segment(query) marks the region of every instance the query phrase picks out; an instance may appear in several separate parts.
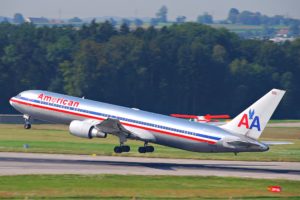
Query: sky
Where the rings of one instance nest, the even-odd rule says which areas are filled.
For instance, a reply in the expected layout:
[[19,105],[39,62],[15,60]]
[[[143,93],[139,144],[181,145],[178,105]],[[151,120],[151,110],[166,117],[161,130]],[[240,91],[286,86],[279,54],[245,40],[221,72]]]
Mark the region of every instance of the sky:
[[241,10],[257,11],[270,16],[279,15],[283,15],[288,17],[300,19],[300,0],[0,0],[0,16],[12,17],[16,13],[22,13],[26,17],[68,18],[77,17],[83,18],[92,17],[114,16],[123,18],[128,17],[154,17],[156,12],[162,5],[166,5],[168,9],[168,20],[174,20],[178,16],[186,16],[188,21],[192,21],[196,20],[197,16],[207,12],[213,16],[215,20],[226,19],[229,9],[233,7]]

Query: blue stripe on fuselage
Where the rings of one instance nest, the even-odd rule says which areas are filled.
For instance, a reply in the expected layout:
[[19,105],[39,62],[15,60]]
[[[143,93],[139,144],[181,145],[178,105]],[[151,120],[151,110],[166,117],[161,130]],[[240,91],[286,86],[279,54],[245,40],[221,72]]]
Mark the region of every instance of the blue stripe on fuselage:
[[101,113],[84,109],[71,107],[72,106],[67,106],[59,104],[52,103],[44,101],[37,100],[35,99],[31,99],[24,97],[14,97],[23,100],[40,104],[50,106],[57,107],[55,108],[65,109],[73,111],[82,112],[80,113],[90,114],[107,118],[112,118],[127,122],[138,124],[140,126],[148,126],[152,128],[158,128],[167,131],[171,131],[189,135],[196,136],[209,139],[216,140],[220,140],[221,138],[213,136],[187,131],[182,130],[164,126],[152,124],[153,123],[144,122],[126,118],[112,115]]

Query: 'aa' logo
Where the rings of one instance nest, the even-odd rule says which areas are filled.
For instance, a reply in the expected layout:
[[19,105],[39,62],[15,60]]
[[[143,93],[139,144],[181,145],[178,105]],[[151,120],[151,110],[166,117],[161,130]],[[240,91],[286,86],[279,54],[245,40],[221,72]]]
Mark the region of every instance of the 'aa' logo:
[[[260,125],[260,121],[258,116],[254,116],[255,112],[254,108],[252,111],[250,108],[249,113],[249,118],[248,115],[246,113],[243,115],[238,125],[238,127],[244,126],[248,129],[256,128],[259,132],[261,130]],[[249,126],[249,122],[251,122],[250,127]]]

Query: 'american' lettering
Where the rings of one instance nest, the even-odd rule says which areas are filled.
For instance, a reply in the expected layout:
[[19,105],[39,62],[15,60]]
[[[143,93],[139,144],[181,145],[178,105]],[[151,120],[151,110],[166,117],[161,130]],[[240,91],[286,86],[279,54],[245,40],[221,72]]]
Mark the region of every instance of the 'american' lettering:
[[42,93],[38,95],[38,99],[51,103],[61,104],[62,105],[74,107],[78,107],[79,106],[79,102],[66,99],[62,98],[59,98],[51,96],[46,95]]

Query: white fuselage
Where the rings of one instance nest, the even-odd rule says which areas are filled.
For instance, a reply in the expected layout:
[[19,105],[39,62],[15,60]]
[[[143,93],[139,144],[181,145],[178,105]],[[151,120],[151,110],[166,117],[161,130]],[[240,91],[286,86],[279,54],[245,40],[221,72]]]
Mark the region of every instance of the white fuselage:
[[[269,150],[267,146],[252,139],[245,136],[231,133],[219,127],[207,124],[203,124],[167,116],[130,108],[74,97],[51,92],[38,90],[25,91],[10,99],[11,105],[20,112],[33,118],[51,122],[69,124],[74,120],[95,120],[100,122],[108,118],[117,119],[127,130],[131,131],[140,136],[150,135],[152,138],[149,142],[196,152],[235,152],[264,151]],[[239,143],[247,143],[251,145],[231,145]]]

